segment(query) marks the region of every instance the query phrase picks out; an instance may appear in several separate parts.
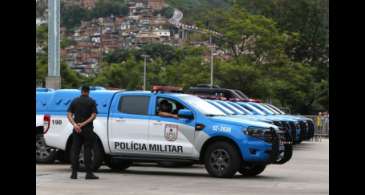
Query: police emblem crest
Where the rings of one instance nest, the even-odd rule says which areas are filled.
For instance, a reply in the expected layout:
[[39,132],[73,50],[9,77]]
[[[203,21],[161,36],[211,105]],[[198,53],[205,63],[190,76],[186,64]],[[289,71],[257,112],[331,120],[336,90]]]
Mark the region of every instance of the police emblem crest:
[[165,139],[169,141],[173,141],[177,140],[178,134],[178,125],[166,124],[165,127],[164,136],[165,134]]

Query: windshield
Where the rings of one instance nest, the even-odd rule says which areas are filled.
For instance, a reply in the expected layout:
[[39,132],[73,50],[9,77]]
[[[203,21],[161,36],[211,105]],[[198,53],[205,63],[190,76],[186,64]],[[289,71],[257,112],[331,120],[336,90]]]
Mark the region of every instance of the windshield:
[[254,106],[267,114],[273,115],[274,113],[266,108],[266,107],[263,106],[258,103],[256,103],[250,102],[249,104]]
[[179,96],[183,101],[190,105],[197,110],[203,114],[207,116],[225,116],[226,114],[221,111],[217,108],[210,104],[204,100],[198,97],[189,95],[185,95],[183,96]]
[[263,106],[274,113],[274,114],[278,115],[282,114],[278,112],[272,108],[265,104],[259,104]]
[[251,105],[250,105],[247,103],[241,102],[237,104],[239,104],[239,105],[249,110],[255,114],[260,115],[266,115],[264,112]]
[[265,104],[275,110],[281,114],[286,114],[286,113],[275,106],[271,104]]
[[253,115],[252,111],[250,111],[247,109],[241,106],[235,102],[229,102],[230,104],[243,112],[249,115]]
[[211,104],[223,112],[228,115],[233,115],[234,113],[228,109],[224,107],[216,102],[215,102],[212,100],[207,100],[207,102]]
[[227,102],[222,101],[218,101],[218,102],[227,108],[231,110],[237,115],[245,115],[245,113],[239,110],[233,106],[231,105]]
[[239,94],[242,98],[247,99],[248,99],[248,96],[243,93],[243,92],[239,90],[235,90],[235,92]]

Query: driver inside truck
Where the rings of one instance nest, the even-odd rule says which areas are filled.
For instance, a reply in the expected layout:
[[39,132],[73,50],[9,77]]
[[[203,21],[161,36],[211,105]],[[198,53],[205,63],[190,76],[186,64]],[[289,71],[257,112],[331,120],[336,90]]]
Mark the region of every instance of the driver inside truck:
[[172,117],[178,119],[178,115],[177,114],[173,114],[172,104],[166,100],[162,100],[158,105],[158,115],[164,117]]

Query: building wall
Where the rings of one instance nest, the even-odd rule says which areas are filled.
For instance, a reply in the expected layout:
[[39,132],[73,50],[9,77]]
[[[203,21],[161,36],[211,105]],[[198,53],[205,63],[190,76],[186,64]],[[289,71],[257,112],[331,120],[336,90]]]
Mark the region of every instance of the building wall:
[[148,7],[152,8],[152,10],[161,10],[163,7],[165,3],[165,1],[163,0],[148,0]]
[[96,0],[81,0],[81,5],[83,8],[90,9],[94,8],[96,3]]

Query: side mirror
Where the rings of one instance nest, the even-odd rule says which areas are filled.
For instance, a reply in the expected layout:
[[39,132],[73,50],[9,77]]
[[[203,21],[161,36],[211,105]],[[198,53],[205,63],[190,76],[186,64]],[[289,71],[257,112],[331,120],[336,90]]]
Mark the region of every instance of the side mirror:
[[182,109],[178,111],[178,117],[180,118],[193,119],[194,117],[192,111],[191,111],[187,109]]

